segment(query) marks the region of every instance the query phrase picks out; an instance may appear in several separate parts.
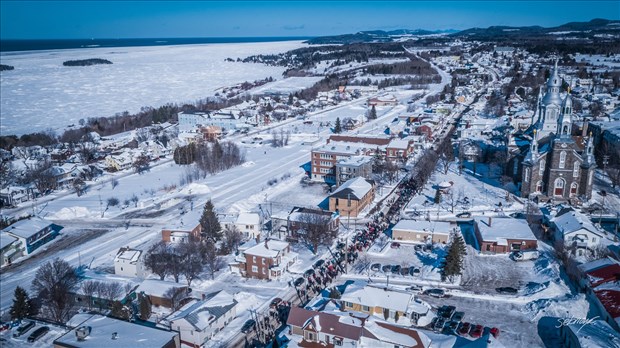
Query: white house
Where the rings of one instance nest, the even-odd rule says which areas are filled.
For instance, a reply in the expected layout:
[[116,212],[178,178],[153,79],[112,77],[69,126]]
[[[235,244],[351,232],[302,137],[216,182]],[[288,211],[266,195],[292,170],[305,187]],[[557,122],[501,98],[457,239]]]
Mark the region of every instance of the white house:
[[21,244],[16,237],[12,236],[7,233],[0,233],[0,266],[8,265],[15,259],[23,255],[21,247],[20,248]]
[[240,213],[236,220],[234,224],[239,231],[243,233],[245,237],[250,238],[255,238],[260,235],[261,227],[260,218],[259,214],[255,213]]
[[144,262],[143,258],[144,254],[141,250],[129,248],[130,247],[121,247],[117,253],[114,262],[115,274],[130,277],[144,278]]
[[564,240],[565,246],[574,248],[576,256],[585,256],[587,250],[595,248],[606,240],[604,233],[597,228],[586,216],[573,210],[570,210],[561,215],[554,217],[552,221],[555,226],[555,233],[556,240]]
[[200,125],[207,125],[208,114],[204,112],[197,112],[193,113],[180,112],[178,115],[179,129],[181,132],[185,132],[190,131],[196,128]]
[[200,347],[214,335],[221,330],[236,317],[236,310],[237,302],[233,296],[222,290],[220,291],[208,294],[201,300],[194,301],[187,304],[169,318],[171,330],[179,332],[182,343],[193,347]]

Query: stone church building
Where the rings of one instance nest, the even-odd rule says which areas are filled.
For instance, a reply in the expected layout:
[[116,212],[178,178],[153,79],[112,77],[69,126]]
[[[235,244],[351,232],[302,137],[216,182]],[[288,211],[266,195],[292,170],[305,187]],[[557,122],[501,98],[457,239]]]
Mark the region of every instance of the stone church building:
[[538,119],[534,124],[529,148],[521,164],[521,197],[528,197],[535,195],[543,195],[556,200],[568,200],[574,198],[579,198],[586,200],[591,198],[593,174],[596,166],[593,154],[593,141],[591,136],[588,137],[585,146],[581,146],[572,135],[572,102],[569,92],[563,97],[560,93],[563,80],[558,76],[557,61],[554,69],[547,82],[545,95],[539,94],[538,109]]

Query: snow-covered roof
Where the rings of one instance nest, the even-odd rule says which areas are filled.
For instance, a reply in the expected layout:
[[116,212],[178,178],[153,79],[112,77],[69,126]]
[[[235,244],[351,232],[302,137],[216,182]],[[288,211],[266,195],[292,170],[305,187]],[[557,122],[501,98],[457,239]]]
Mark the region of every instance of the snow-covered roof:
[[585,348],[597,348],[601,347],[616,348],[620,348],[620,334],[616,331],[606,322],[602,320],[597,320],[586,324],[570,324],[568,326],[573,334],[578,339],[580,347]]
[[49,221],[38,217],[32,217],[28,219],[21,220],[9,226],[2,230],[2,232],[7,232],[15,236],[26,239],[53,224]]
[[552,220],[560,232],[565,235],[574,232],[584,229],[600,236],[601,234],[599,231],[586,216],[576,211],[572,211],[556,217]]
[[[96,348],[103,347],[126,348],[140,348],[169,347],[171,341],[175,340],[176,332],[166,331],[115,319],[96,314],[90,316],[84,321],[75,320],[72,318],[70,322],[75,328],[55,340],[53,345],[56,347],[86,348],[91,347]],[[77,340],[76,331],[81,326],[90,327],[90,333],[86,336],[84,340]],[[76,319],[83,319],[86,315],[78,314]],[[172,346],[176,346],[173,342]]]
[[0,249],[3,249],[11,244],[16,241],[18,239],[6,233],[2,232],[1,234],[0,232]]
[[373,158],[370,156],[365,156],[362,155],[358,156],[352,156],[348,158],[338,160],[337,165],[350,166],[361,165],[367,163],[372,162]]
[[387,146],[388,148],[392,148],[401,149],[405,150],[409,148],[409,141],[405,139],[392,139],[388,145]]
[[359,304],[366,306],[386,308],[406,313],[410,302],[413,298],[413,294],[402,291],[397,291],[386,288],[372,287],[374,286],[353,287],[349,286],[341,297],[342,302],[343,301]]
[[127,247],[121,247],[118,252],[115,258],[117,260],[127,260],[131,262],[132,263],[134,263],[138,261],[142,253],[142,251],[138,249],[134,249]]
[[581,264],[577,266],[581,272],[586,273],[597,270],[598,269],[615,264],[620,264],[617,260],[610,258],[612,257],[608,257],[606,258],[600,259],[592,261],[587,263]]
[[293,306],[289,314],[287,321],[288,325],[299,327],[305,327],[308,325],[312,325],[319,332],[330,333],[328,334],[332,335],[358,341],[362,333],[361,320],[351,317],[348,314],[343,316],[327,313],[312,311]]
[[428,336],[414,329],[391,324],[374,320],[367,320],[364,326],[363,336],[377,340],[385,343],[389,343],[395,346],[412,347],[428,347],[431,341]]
[[347,181],[343,184],[330,195],[330,197],[343,198],[349,198],[349,193],[351,198],[360,200],[374,187],[374,183],[362,177],[357,177]]
[[381,151],[385,149],[386,145],[378,145],[362,143],[339,141],[335,141],[325,144],[313,149],[314,152],[322,152],[343,154],[356,155],[364,153],[364,151],[369,150],[374,150],[378,147]]
[[525,240],[537,240],[528,224],[526,220],[513,218],[500,218],[480,217],[476,217],[475,220],[483,240],[487,242],[504,242],[508,239]]
[[409,220],[403,219],[398,222],[395,226],[393,226],[392,230],[396,230],[408,232],[421,232],[419,231],[431,232],[441,234],[449,234],[452,229],[452,225],[448,222],[435,221],[417,220]]
[[282,241],[273,239],[269,239],[264,242],[258,243],[254,246],[249,248],[242,253],[253,256],[269,257],[270,258],[277,257],[280,252],[288,247],[289,243]]
[[143,292],[148,295],[158,297],[164,297],[164,295],[169,289],[173,287],[178,288],[187,288],[187,286],[179,283],[170,282],[153,279],[147,279],[140,284],[136,290],[136,294],[137,293]]
[[172,322],[177,320],[184,319],[198,330],[202,331],[209,327],[211,323],[227,313],[238,303],[233,296],[225,291],[221,290],[207,295],[204,300],[198,300],[187,304],[178,311],[177,314],[173,314],[170,320]]
[[237,224],[250,225],[259,225],[260,223],[260,218],[258,214],[256,213],[240,213],[236,221]]

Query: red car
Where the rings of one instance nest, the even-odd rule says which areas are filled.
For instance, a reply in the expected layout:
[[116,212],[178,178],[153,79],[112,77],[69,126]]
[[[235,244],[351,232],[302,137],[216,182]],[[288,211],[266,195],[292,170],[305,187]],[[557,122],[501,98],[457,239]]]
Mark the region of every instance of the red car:
[[483,326],[481,325],[475,325],[477,326],[472,326],[472,328],[470,332],[470,336],[474,338],[477,338],[481,337],[483,330]]
[[498,338],[499,334],[500,334],[500,330],[498,328],[494,327],[492,328],[491,328],[489,332],[490,332],[492,336],[493,335],[494,338]]
[[459,326],[458,333],[462,336],[464,336],[468,334],[471,328],[471,324],[467,322],[463,322],[460,327]]

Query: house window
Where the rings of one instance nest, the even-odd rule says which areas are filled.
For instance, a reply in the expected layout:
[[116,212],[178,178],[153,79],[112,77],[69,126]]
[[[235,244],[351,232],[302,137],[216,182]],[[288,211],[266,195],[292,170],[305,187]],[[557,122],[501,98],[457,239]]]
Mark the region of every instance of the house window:
[[264,273],[266,276],[267,272],[266,268],[262,268],[263,275]]
[[314,334],[310,332],[306,332],[306,336],[308,340],[313,341],[314,339]]
[[349,302],[345,302],[345,306],[349,308],[352,308],[353,307],[353,303]]
[[566,158],[566,151],[562,151],[560,154],[559,164],[559,168],[561,169],[565,168]]
[[545,167],[546,162],[545,159],[543,159],[540,161],[539,170],[539,175],[541,175],[541,177],[544,173]]
[[262,264],[265,265],[266,261],[265,262],[265,258],[260,259],[262,260]]
[[579,169],[580,163],[578,162],[574,162],[573,175],[574,178],[577,178],[579,175]]
[[368,312],[370,311],[370,307],[368,306],[363,305],[362,308],[363,311]]
[[571,185],[570,190],[570,195],[571,197],[576,195],[577,194],[577,190],[578,186],[577,183],[573,182]]
[[486,246],[486,251],[491,251],[491,246],[492,245],[488,244]]
[[543,184],[542,181],[538,181],[536,187],[536,191],[540,193],[541,193],[543,188]]
[[252,261],[253,259],[253,263],[256,263],[256,256],[253,256]]
[[554,195],[557,196],[563,196],[565,182],[562,178],[558,178],[555,180],[554,187]]
[[343,346],[343,341],[341,339],[335,338],[334,337],[334,342],[335,346]]
[[253,265],[252,268],[252,272],[257,273],[258,271],[258,267],[255,265]]

